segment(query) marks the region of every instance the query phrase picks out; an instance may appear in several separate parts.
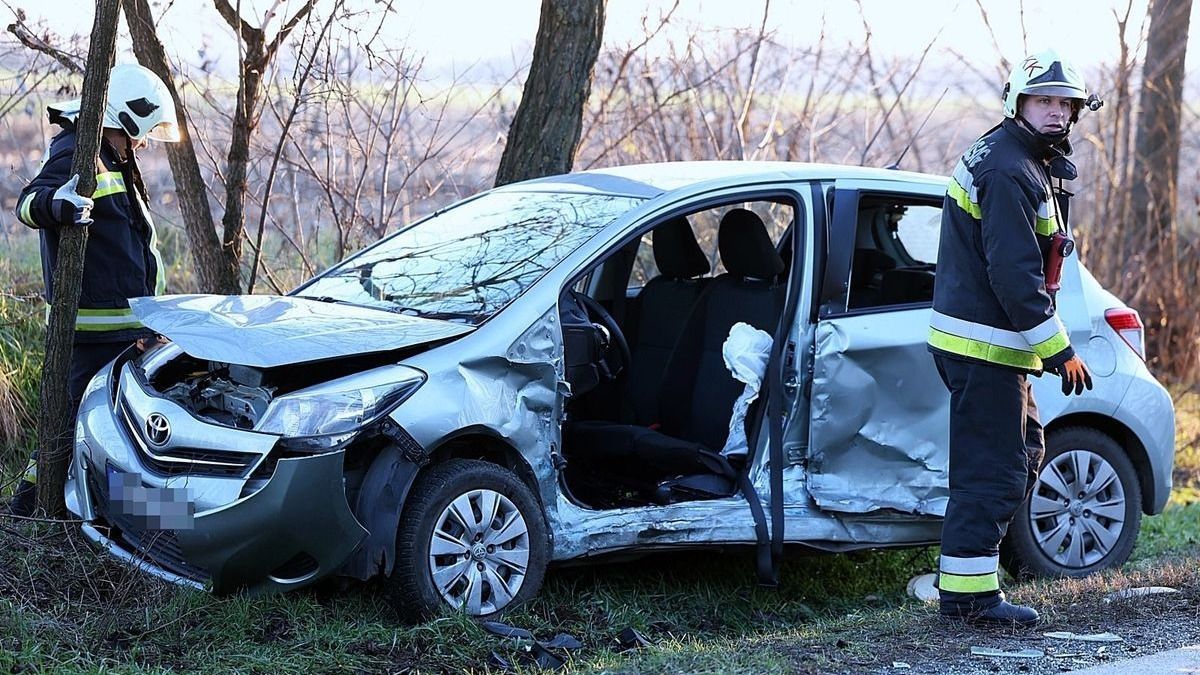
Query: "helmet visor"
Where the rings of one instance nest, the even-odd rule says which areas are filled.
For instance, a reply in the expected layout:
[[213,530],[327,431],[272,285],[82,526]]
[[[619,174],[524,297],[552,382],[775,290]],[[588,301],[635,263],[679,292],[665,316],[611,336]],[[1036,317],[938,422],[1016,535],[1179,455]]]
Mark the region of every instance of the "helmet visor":
[[1078,88],[1061,83],[1051,83],[1049,84],[1028,86],[1021,93],[1025,95],[1034,96],[1055,96],[1082,100],[1086,98],[1086,94]]
[[155,126],[151,131],[146,134],[146,137],[152,140],[163,142],[178,142],[181,138],[181,134],[178,126],[175,122],[169,121],[162,121]]

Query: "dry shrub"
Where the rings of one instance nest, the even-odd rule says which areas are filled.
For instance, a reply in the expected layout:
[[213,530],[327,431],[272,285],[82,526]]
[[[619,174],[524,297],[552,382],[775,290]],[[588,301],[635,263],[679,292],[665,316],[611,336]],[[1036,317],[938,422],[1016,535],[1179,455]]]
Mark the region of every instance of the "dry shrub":
[[25,399],[15,383],[17,372],[14,370],[0,371],[0,447],[7,448],[21,444],[34,423],[33,416]]

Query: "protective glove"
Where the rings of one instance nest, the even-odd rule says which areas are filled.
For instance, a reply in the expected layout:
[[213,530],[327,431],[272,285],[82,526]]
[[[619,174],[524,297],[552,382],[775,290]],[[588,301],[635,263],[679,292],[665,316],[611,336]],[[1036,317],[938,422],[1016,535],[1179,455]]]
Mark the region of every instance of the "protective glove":
[[75,174],[72,178],[54,192],[51,203],[52,214],[59,225],[89,225],[93,222],[89,214],[95,203],[92,199],[78,194],[76,190],[80,175]]
[[1073,392],[1077,396],[1082,394],[1085,388],[1090,391],[1093,387],[1093,382],[1089,371],[1079,356],[1076,355],[1061,365],[1051,371],[1061,378],[1063,395],[1069,395]]

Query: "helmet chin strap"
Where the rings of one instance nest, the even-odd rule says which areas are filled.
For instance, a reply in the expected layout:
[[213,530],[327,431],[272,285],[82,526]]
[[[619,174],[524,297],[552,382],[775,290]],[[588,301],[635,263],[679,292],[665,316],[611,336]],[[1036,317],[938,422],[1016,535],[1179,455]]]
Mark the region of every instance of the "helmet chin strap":
[[1062,132],[1052,133],[1042,132],[1034,128],[1023,116],[1018,113],[1016,118],[1019,123],[1034,136],[1052,146],[1060,144],[1068,138],[1073,125],[1073,121],[1067,121]]

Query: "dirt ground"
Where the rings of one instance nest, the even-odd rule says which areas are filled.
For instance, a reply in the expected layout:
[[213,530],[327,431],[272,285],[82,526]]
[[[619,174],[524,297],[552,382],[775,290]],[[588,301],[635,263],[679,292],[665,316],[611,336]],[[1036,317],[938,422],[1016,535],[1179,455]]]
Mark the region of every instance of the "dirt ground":
[[[885,627],[874,626],[861,631],[849,630],[833,636],[828,643],[782,649],[798,672],[813,673],[1060,673],[1200,643],[1200,588],[1193,579],[1179,585],[1176,593],[1105,601],[1108,591],[1096,584],[1080,583],[1080,588],[1067,590],[1070,597],[1055,600],[1043,614],[1044,621],[1033,629],[979,630],[939,618],[932,606],[926,614]],[[1110,632],[1121,637],[1119,642],[1095,642],[1049,638],[1044,633],[1066,631],[1082,635]],[[1035,649],[1044,655],[1037,658],[990,657],[972,655],[973,646],[1012,652]],[[1020,592],[1013,600],[1039,605],[1038,598]]]

